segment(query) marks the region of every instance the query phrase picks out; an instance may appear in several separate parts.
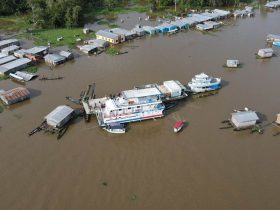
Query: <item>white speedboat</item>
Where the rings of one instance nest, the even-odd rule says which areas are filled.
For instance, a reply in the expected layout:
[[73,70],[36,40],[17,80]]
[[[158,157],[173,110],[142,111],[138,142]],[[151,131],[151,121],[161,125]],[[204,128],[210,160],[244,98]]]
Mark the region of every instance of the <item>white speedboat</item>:
[[109,123],[111,124],[107,124],[103,129],[110,133],[118,134],[125,133],[126,131],[124,124],[118,123]]
[[188,87],[191,92],[195,93],[199,93],[216,90],[221,88],[221,78],[214,78],[209,76],[204,73],[199,74],[194,76],[196,77],[192,78],[192,81],[188,83]]

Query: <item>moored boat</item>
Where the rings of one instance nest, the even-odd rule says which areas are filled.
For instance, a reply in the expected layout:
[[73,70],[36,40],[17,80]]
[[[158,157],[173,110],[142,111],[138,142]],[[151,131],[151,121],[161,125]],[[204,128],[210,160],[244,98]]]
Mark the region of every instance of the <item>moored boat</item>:
[[190,92],[195,93],[201,93],[216,90],[221,88],[221,78],[214,78],[209,76],[204,73],[200,73],[202,74],[195,75],[195,77],[193,77],[191,82],[188,83],[188,87]]
[[272,43],[274,46],[280,47],[280,41],[276,41]]
[[126,132],[126,128],[125,128],[124,124],[118,123],[109,123],[111,124],[107,124],[103,129],[110,133],[119,134],[124,133]]
[[173,128],[175,133],[179,132],[183,127],[184,126],[184,122],[182,121],[178,121],[174,124]]

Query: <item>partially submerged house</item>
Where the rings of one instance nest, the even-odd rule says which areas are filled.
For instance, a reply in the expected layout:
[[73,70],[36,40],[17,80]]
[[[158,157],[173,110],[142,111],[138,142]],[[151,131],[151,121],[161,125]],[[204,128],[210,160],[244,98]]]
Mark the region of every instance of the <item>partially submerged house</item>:
[[206,24],[197,24],[196,27],[196,29],[201,31],[205,31],[213,29],[213,26]]
[[121,41],[121,37],[119,35],[109,32],[111,31],[100,30],[96,32],[96,38],[102,40],[107,41],[112,44],[119,44]]
[[191,17],[187,17],[182,19],[185,23],[187,23],[189,27],[191,27],[195,26],[198,22]]
[[69,60],[74,59],[74,54],[72,52],[66,51],[60,51],[59,54],[60,55],[66,58],[66,60]]
[[98,46],[95,44],[90,44],[86,45],[78,46],[81,52],[82,52],[89,55],[90,54],[92,54],[98,52]]
[[49,47],[43,46],[38,46],[31,48],[27,50],[26,49],[26,54],[24,56],[32,60],[33,61],[37,61],[35,62],[42,60],[46,54],[47,55],[49,52]]
[[276,8],[280,7],[280,0],[276,1],[271,1],[264,5],[265,7],[272,8]]
[[58,54],[46,54],[48,55],[44,56],[44,59],[46,63],[50,64],[55,66],[63,63],[67,60],[66,59],[65,57]]
[[138,26],[134,26],[136,27],[131,30],[131,31],[137,35],[135,36],[141,37],[145,35],[147,33],[145,31],[141,26],[137,25]]
[[8,56],[2,53],[0,53],[0,59],[4,57],[6,57]]
[[220,19],[224,19],[230,17],[231,13],[229,11],[225,10],[217,9],[215,9],[212,11],[220,15]]
[[14,52],[14,56],[16,56],[18,58],[24,58],[27,53],[26,51],[28,50],[25,49],[21,49],[19,50]]
[[30,93],[26,88],[22,87],[18,87],[7,91],[1,92],[0,93],[0,98],[6,105],[10,105],[26,100],[30,98]]
[[16,45],[11,45],[7,47],[2,49],[1,52],[2,53],[8,56],[9,55],[13,54],[14,52],[20,49],[20,47]]
[[240,61],[238,60],[229,59],[228,61],[227,59],[226,66],[227,67],[232,68],[236,68],[240,66]]
[[27,50],[26,51],[27,54],[29,54],[43,57],[49,53],[49,47],[45,46],[38,46],[31,48]]
[[194,14],[196,13],[192,14],[192,16],[191,16],[193,20],[197,22],[198,23],[203,23],[204,22],[213,19],[210,17],[199,14]]
[[35,74],[30,73],[22,71],[18,71],[14,73],[15,74],[11,73],[9,75],[10,77],[19,81],[29,81],[38,76]]
[[212,18],[208,20],[216,21],[220,19],[221,17],[222,16],[218,13],[211,11],[213,12],[206,12],[199,14],[205,16],[209,18]]
[[263,48],[265,49],[260,49],[258,52],[258,56],[262,58],[268,58],[272,57],[274,52],[272,48]]
[[114,29],[110,29],[109,31],[120,36],[121,38],[121,42],[123,42],[127,40],[131,40],[135,38],[136,36],[137,35],[133,32],[125,29],[119,28],[112,28]]
[[214,29],[218,28],[222,25],[221,24],[220,22],[210,21],[206,21],[203,23],[210,26]]
[[12,45],[16,45],[19,46],[20,44],[19,40],[17,39],[8,39],[0,41],[0,50],[4,48],[8,47]]
[[185,19],[179,19],[174,21],[173,20],[170,24],[174,25],[178,28],[177,29],[181,30],[184,29],[188,29],[189,27],[188,23],[186,23],[188,22],[183,20]]
[[103,49],[109,47],[109,42],[104,40],[98,39],[92,39],[85,42],[85,43],[89,45],[94,45],[101,49]]
[[71,107],[64,105],[62,105],[55,108],[55,109],[46,116],[44,118],[49,126],[53,127],[54,128],[60,128],[62,127],[69,122],[74,115],[74,109],[71,108]]
[[280,35],[270,34],[268,34],[266,40],[269,42],[279,42],[280,40]]
[[176,26],[168,23],[164,23],[160,25],[155,27],[160,33],[166,33],[174,31],[177,31],[178,30]]
[[31,64],[31,60],[27,58],[21,58],[13,61],[0,66],[0,75],[9,75],[9,73],[13,73],[17,71],[21,70],[27,67]]
[[152,35],[156,34],[157,31],[154,27],[150,26],[144,26],[142,27],[144,31],[148,34]]
[[0,59],[0,65],[2,65],[9,62],[13,61],[17,59],[15,56],[10,55],[10,56],[5,57]]
[[259,118],[256,113],[256,112],[249,110],[247,111],[245,111],[235,112],[231,114],[231,118],[230,120],[235,128],[238,130],[240,130],[248,128],[254,127],[259,120]]

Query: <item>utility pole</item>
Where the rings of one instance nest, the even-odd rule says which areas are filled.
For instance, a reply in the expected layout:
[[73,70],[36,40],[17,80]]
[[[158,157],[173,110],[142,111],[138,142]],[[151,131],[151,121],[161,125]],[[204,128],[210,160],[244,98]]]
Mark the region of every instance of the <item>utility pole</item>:
[[177,10],[177,0],[174,0],[175,4],[175,13]]

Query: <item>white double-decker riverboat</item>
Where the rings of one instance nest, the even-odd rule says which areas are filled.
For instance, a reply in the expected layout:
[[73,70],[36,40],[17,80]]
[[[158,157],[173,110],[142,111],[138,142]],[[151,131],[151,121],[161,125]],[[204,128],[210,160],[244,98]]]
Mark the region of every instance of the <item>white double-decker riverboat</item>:
[[104,126],[108,125],[112,123],[126,123],[135,121],[139,121],[161,117],[163,117],[163,112],[165,107],[161,99],[162,94],[155,86],[150,88],[142,89],[135,89],[123,91],[116,96],[107,97],[96,99],[92,99],[87,101],[83,101],[84,109],[85,107],[86,114],[96,114],[97,119],[100,126]]

